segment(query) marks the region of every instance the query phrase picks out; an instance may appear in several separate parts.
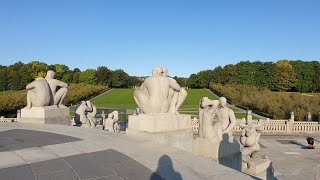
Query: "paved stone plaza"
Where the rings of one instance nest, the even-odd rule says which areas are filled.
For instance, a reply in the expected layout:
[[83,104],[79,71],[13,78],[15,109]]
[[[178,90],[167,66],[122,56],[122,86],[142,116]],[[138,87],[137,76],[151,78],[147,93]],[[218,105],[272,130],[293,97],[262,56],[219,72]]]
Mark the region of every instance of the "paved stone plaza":
[[[123,179],[231,179],[251,179],[249,177],[229,168],[221,166],[214,162],[206,159],[178,149],[164,146],[148,141],[136,139],[123,134],[111,133],[94,129],[89,129],[56,125],[44,125],[9,123],[2,123],[0,127],[0,178],[5,179],[98,179],[110,179],[114,180]],[[315,170],[320,161],[320,154],[318,149],[312,150],[308,150],[301,148],[306,144],[305,135],[287,136],[269,136],[263,135],[260,142],[262,147],[260,154],[268,155],[272,161],[275,172],[276,179],[298,179],[315,179]],[[320,143],[320,137],[315,136],[316,143]]]
[[56,125],[22,124],[24,123],[1,123],[0,130],[0,175],[1,179],[36,179],[40,180],[51,179],[67,180],[78,179],[84,179],[133,180],[182,179],[186,180],[203,179],[234,179],[238,180],[251,178],[235,170],[220,165],[215,162],[175,148],[164,146],[160,144],[141,139],[137,139],[121,133],[112,133],[95,129]]

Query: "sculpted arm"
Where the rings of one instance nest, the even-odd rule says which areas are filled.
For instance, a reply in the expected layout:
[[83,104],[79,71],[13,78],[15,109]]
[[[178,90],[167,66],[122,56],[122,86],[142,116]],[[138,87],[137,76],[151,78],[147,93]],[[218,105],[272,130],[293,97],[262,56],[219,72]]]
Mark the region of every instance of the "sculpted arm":
[[35,88],[35,85],[36,81],[32,81],[34,82],[28,84],[26,87],[27,91],[28,90]]
[[230,123],[228,127],[227,128],[223,133],[229,133],[231,130],[232,132],[232,130],[236,124],[236,119],[233,111],[231,110],[228,111]]
[[169,84],[170,88],[174,89],[174,90],[179,92],[181,88],[180,85],[176,82],[177,81],[172,78],[168,78],[170,79]]

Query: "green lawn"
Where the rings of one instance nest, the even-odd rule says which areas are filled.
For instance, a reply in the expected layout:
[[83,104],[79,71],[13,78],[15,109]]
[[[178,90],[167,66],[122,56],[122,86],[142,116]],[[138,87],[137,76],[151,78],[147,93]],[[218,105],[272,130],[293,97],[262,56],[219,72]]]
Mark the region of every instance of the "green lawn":
[[[133,89],[115,89],[99,97],[95,98],[92,102],[94,104],[98,107],[108,108],[131,109],[135,109],[137,106],[134,101],[133,96]],[[207,97],[211,99],[216,99],[208,90],[204,89],[187,89],[188,95],[185,101],[179,111],[181,115],[182,114],[188,114],[193,116],[191,117],[197,117],[198,115],[198,105],[201,98],[206,97]],[[241,118],[245,117],[245,113],[238,113],[237,114],[238,110],[235,110],[236,119],[237,118]],[[70,114],[74,114],[74,107],[73,107],[71,108],[70,109]],[[254,119],[258,119],[255,116]]]
[[110,108],[129,109],[135,109],[137,106],[134,101],[133,96],[133,89],[115,89],[105,94],[93,100],[92,99],[92,103],[98,107]]

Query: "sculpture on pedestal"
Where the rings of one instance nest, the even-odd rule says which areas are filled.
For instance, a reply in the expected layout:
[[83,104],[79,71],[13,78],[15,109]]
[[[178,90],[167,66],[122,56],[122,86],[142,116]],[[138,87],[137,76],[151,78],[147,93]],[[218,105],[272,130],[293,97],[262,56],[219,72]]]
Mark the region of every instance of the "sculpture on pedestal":
[[111,131],[113,132],[117,132],[119,131],[118,126],[118,111],[113,111],[113,112],[108,114],[108,118],[104,121],[103,125],[105,130]]
[[96,106],[95,106],[89,101],[82,101],[78,108],[77,109],[75,113],[75,117],[74,120],[77,126],[81,126],[87,128],[92,127],[90,128],[94,128],[96,125],[96,118],[95,120],[96,112]]
[[260,126],[256,126],[252,124],[249,121],[249,124],[241,123],[238,125],[242,128],[242,132],[240,138],[240,143],[244,146],[241,148],[242,156],[242,160],[246,165],[247,169],[249,169],[253,164],[253,158],[255,158],[257,157],[257,153],[260,149],[259,141],[261,132]]
[[33,107],[42,107],[56,105],[59,107],[66,107],[62,105],[62,103],[68,91],[67,88],[67,84],[61,81],[54,79],[53,78],[55,73],[53,71],[49,70],[47,74],[46,78],[40,77],[36,78],[33,82],[27,85],[26,88],[28,90],[27,97],[27,104],[26,109],[29,109]]
[[154,67],[152,70],[152,76],[145,79],[144,83],[138,88],[134,90],[134,99],[136,103],[140,108],[140,112],[145,114],[152,113],[163,113],[178,114],[178,110],[181,105],[187,96],[187,92],[182,88],[179,85],[174,79],[167,76],[168,71],[166,68],[158,67]]
[[227,105],[227,101],[225,97],[220,97],[219,100],[211,100],[206,97],[205,97],[200,100],[199,111],[199,137],[202,138],[207,139],[210,141],[214,142],[218,142],[222,140],[222,135],[226,132],[229,136],[229,141],[231,142],[233,141],[232,132],[233,127],[236,125],[236,119],[233,110],[229,109],[226,105]]

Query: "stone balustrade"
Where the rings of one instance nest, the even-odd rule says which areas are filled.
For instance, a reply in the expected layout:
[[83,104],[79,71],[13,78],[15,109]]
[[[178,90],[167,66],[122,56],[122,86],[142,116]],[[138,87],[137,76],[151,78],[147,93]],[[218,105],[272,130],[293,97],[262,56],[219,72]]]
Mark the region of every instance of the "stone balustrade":
[[[316,122],[293,122],[289,120],[261,120],[261,119],[256,121],[252,121],[252,124],[260,124],[262,129],[263,134],[264,133],[320,133],[320,123]],[[193,133],[198,133],[199,124],[198,119],[193,119],[192,122]],[[238,119],[236,125],[233,130],[235,132],[241,132],[242,130],[239,125],[239,123],[244,120]]]

